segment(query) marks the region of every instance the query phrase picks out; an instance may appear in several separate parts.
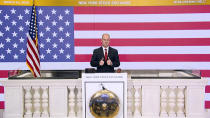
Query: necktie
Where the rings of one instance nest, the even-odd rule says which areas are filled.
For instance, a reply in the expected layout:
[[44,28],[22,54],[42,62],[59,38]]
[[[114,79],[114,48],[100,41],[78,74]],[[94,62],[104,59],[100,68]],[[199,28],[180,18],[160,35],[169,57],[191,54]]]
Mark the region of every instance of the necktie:
[[105,49],[105,61],[107,61],[107,49]]

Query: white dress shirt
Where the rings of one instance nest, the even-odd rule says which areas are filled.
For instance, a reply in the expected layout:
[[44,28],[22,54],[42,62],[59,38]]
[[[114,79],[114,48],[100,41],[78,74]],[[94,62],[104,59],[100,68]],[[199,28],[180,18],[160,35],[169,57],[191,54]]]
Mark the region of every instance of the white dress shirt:
[[107,54],[108,56],[109,48],[110,47],[105,48],[102,46],[104,55],[105,57],[105,49],[107,49]]

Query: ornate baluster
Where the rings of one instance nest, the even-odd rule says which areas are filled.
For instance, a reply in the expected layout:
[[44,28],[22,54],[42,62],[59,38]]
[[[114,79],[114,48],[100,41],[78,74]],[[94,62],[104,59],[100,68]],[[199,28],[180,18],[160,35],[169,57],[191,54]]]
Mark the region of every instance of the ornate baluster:
[[70,86],[71,87],[67,87],[69,88],[69,92],[70,92],[68,97],[69,103],[69,117],[74,118],[76,117],[75,108],[75,100],[74,87]]
[[77,103],[78,107],[77,116],[78,118],[82,118],[82,88],[80,87],[78,87],[78,92],[77,96],[78,104]]
[[131,112],[133,117],[134,117],[135,105],[135,90],[134,86],[132,86],[131,91]]
[[34,101],[33,99],[34,103],[34,110],[33,117],[40,117],[40,105],[41,107],[40,102],[40,94],[39,89],[40,91],[40,87],[36,86],[31,87],[34,89],[34,96],[33,97]]
[[183,86],[178,86],[177,100],[177,117],[184,117],[185,116],[184,113],[184,96],[185,98],[184,93],[185,87]]
[[131,89],[128,85],[127,92],[127,117],[129,117],[127,118],[132,117],[133,113],[132,115],[132,87]]
[[138,117],[141,116],[140,111],[140,88],[137,86],[135,86],[135,93],[134,98],[135,96],[134,100],[135,98],[134,102],[135,100],[135,108],[134,113],[134,117]]
[[31,118],[32,116],[32,97],[31,90],[31,86],[26,86],[24,87],[25,93],[25,113],[24,118]]
[[162,89],[161,96],[161,109],[160,116],[163,117],[167,117],[168,115],[166,110],[167,106],[167,94],[166,89],[169,87],[165,86],[161,86],[161,91]]
[[48,87],[46,86],[42,86],[41,88],[43,92],[42,95],[42,112],[41,117],[49,117],[48,106]]
[[139,107],[140,105],[140,111],[139,111],[142,116],[142,87],[140,85],[139,92],[139,96],[140,94],[139,99],[139,105],[140,103]]
[[174,86],[170,86],[169,100],[169,116],[171,117],[175,117],[176,116],[175,112],[176,100],[175,88],[177,87]]

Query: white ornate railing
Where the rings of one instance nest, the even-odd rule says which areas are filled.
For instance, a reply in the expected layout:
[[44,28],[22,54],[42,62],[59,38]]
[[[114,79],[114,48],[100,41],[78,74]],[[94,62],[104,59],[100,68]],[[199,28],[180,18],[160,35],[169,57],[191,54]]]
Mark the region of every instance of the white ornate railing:
[[206,81],[207,80],[199,79],[151,79],[142,79],[138,80],[130,80],[129,84],[128,85],[128,117],[131,116],[136,118],[140,116],[143,117],[155,118],[162,117],[174,117],[181,118],[185,117],[190,118],[205,118],[204,107],[204,88]]
[[[204,103],[204,88],[206,84],[206,79],[157,79],[128,79],[128,94],[127,98],[128,102],[127,106],[128,110],[128,118],[158,118],[162,117],[167,118],[205,118]],[[59,118],[82,118],[82,94],[81,79],[25,79],[23,80],[9,80],[3,81],[5,88],[5,109],[4,118]]]

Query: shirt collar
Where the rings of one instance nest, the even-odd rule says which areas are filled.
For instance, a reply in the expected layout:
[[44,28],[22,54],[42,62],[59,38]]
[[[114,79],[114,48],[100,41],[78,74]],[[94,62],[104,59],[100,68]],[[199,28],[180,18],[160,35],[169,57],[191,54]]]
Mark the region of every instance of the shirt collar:
[[102,45],[103,50],[107,49],[107,52],[109,50],[109,46],[106,48],[105,49]]

